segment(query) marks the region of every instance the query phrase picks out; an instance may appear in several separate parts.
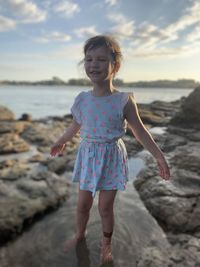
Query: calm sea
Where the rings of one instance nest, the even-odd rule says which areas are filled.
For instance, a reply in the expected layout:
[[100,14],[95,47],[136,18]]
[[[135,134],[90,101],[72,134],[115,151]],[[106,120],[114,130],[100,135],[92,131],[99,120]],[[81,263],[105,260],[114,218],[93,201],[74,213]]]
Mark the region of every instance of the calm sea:
[[[75,97],[79,92],[91,90],[92,89],[88,87],[64,86],[0,86],[0,105],[6,106],[12,110],[18,119],[23,113],[27,113],[32,114],[34,119],[47,117],[48,116],[64,115],[70,113],[70,108],[73,102]],[[122,88],[120,91],[133,92],[137,103],[149,103],[155,100],[161,100],[169,102],[172,101],[177,100],[184,96],[188,96],[193,89],[186,89],[164,88]]]

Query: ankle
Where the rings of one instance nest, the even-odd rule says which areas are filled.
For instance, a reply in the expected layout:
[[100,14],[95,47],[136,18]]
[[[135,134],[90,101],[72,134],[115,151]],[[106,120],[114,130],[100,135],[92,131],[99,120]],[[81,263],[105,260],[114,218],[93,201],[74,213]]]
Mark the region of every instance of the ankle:
[[102,241],[103,245],[110,245],[112,240],[111,238],[103,237]]
[[75,237],[77,240],[78,241],[79,241],[85,238],[86,237],[86,233],[85,232],[83,233],[76,233]]

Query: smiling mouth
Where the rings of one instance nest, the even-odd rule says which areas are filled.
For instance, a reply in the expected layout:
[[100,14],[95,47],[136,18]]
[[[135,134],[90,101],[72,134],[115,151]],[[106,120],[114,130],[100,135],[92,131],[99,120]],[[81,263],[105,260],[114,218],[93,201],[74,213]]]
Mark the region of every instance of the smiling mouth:
[[101,72],[96,71],[93,71],[89,73],[95,75],[97,74],[100,74]]

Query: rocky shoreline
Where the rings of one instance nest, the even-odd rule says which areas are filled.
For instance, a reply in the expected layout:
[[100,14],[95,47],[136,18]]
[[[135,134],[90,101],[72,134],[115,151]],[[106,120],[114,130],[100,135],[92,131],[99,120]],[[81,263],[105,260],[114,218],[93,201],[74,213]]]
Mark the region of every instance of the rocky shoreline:
[[[168,257],[160,259],[158,251],[154,248],[143,251],[140,262],[137,266],[160,266],[196,266],[200,260],[200,243],[199,220],[200,212],[199,199],[200,195],[199,190],[200,183],[199,176],[200,147],[199,143],[200,139],[200,121],[199,116],[200,88],[197,88],[189,97],[170,103],[159,101],[148,104],[138,105],[142,120],[149,128],[153,126],[166,127],[165,135],[152,135],[166,154],[171,167],[173,180],[169,183],[161,180],[158,175],[157,168],[151,157],[146,157],[148,168],[139,174],[134,184],[148,210],[166,233],[171,247]],[[10,240],[23,231],[24,227],[31,224],[35,219],[52,209],[56,208],[65,201],[70,192],[69,177],[73,168],[79,136],[74,137],[72,141],[68,143],[63,155],[57,158],[49,158],[50,147],[71,121],[72,117],[68,115],[61,117],[51,117],[39,120],[32,120],[31,115],[25,113],[20,120],[16,120],[13,112],[5,107],[0,107],[0,195],[1,199],[0,212],[0,244],[4,245],[6,241]],[[129,137],[130,130],[124,138],[126,144],[129,157],[133,156],[143,148],[133,139]]]
[[[134,185],[138,192],[146,207],[162,228],[167,236],[169,242],[171,246],[167,256],[162,259],[162,266],[190,267],[199,266],[200,260],[200,167],[200,108],[200,88],[196,88],[182,103],[180,109],[167,124],[167,129],[164,137],[159,140],[160,145],[165,153],[170,165],[172,177],[171,182],[166,182],[161,180],[158,175],[155,163],[150,156],[146,158],[147,164],[147,168],[140,173],[137,180],[135,180]],[[143,262],[150,260],[152,263],[152,256],[144,253]],[[155,260],[153,265],[147,266],[160,266]]]

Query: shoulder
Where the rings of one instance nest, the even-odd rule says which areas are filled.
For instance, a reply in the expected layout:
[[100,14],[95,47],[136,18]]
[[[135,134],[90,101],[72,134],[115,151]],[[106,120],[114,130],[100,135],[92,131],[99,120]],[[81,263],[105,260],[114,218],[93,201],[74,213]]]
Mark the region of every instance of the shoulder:
[[75,102],[77,102],[81,101],[86,97],[87,93],[88,92],[83,91],[79,93],[78,93],[75,98]]
[[131,91],[130,93],[126,93],[126,102],[124,106],[124,114],[127,118],[128,114],[133,113],[137,113],[137,105],[135,100],[134,95]]
[[129,103],[134,101],[134,97],[133,92],[120,92],[122,105],[124,107]]

